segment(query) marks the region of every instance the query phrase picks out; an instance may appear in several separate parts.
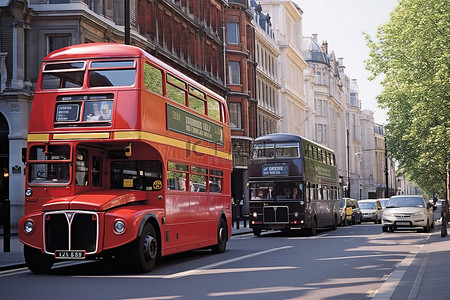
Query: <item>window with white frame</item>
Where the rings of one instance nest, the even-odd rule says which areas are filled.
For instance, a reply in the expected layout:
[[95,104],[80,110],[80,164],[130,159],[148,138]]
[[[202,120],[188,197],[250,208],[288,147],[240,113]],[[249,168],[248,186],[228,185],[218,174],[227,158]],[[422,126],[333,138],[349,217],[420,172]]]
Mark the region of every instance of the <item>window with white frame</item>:
[[239,34],[239,23],[232,22],[228,22],[227,25],[227,32],[228,44],[238,44],[240,43]]
[[229,61],[229,83],[232,84],[239,84],[241,83],[240,78],[240,63],[237,61]]
[[326,142],[327,140],[327,125],[323,124],[317,124],[315,125],[316,129],[316,141],[319,142]]
[[229,105],[229,111],[230,123],[230,127],[236,129],[241,129],[241,103],[237,102],[230,102]]
[[327,116],[327,101],[325,100],[319,99],[315,99],[315,112],[316,116]]

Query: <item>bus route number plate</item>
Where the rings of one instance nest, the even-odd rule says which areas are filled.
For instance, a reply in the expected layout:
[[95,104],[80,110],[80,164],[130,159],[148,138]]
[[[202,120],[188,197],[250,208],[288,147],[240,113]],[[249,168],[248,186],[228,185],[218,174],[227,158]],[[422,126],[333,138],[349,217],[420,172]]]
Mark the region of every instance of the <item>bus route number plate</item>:
[[55,253],[55,258],[58,259],[85,259],[85,257],[86,251],[82,250],[56,250]]

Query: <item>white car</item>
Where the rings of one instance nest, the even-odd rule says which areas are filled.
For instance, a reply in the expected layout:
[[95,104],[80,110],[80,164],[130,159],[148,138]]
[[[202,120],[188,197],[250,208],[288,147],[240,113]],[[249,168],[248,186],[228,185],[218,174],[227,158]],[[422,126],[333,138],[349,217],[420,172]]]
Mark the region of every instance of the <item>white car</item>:
[[383,211],[382,220],[382,228],[383,232],[392,231],[403,228],[414,229],[421,229],[425,232],[429,232],[434,226],[434,216],[433,212],[435,208],[434,205],[425,200],[423,196],[411,195],[400,195],[391,197],[386,207]]
[[382,222],[382,215],[383,209],[381,204],[379,200],[373,199],[368,199],[366,200],[359,200],[358,202],[362,215],[362,221],[365,222],[373,222],[376,224],[378,224]]

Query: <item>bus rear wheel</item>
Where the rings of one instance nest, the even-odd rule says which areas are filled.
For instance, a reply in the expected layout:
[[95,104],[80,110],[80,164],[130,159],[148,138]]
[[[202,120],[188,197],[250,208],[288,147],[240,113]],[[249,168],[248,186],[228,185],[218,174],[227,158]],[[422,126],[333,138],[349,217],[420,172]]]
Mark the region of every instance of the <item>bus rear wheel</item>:
[[151,271],[154,267],[158,258],[159,254],[158,238],[157,237],[156,232],[152,224],[148,223],[144,226],[142,233],[134,242],[132,246],[132,254],[130,258],[133,267],[136,271],[141,272],[147,272]]
[[54,263],[54,259],[52,256],[44,254],[39,250],[26,245],[24,245],[24,257],[28,268],[34,273],[48,273],[52,267]]
[[222,253],[225,251],[228,238],[227,229],[226,223],[222,217],[219,222],[217,234],[217,244],[212,247],[213,254],[214,253]]

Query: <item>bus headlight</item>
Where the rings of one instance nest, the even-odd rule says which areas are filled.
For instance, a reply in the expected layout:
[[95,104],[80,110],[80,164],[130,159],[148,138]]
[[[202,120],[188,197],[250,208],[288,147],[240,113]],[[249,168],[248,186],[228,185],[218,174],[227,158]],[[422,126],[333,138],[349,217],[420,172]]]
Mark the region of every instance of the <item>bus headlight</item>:
[[259,217],[258,216],[257,212],[253,212],[252,216],[255,218]]
[[124,233],[125,229],[125,223],[123,221],[119,220],[117,220],[114,225],[114,230],[116,234],[120,234]]
[[27,197],[31,197],[33,192],[32,193],[32,189],[28,188],[27,190],[26,188],[25,195]]
[[25,233],[29,234],[33,232],[34,228],[34,224],[33,221],[29,220],[27,220],[24,225],[24,226],[23,230],[24,228]]
[[304,205],[304,201],[302,199],[300,202],[300,205]]
[[299,213],[297,212],[298,211],[294,212],[294,217],[297,218],[299,217]]

